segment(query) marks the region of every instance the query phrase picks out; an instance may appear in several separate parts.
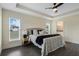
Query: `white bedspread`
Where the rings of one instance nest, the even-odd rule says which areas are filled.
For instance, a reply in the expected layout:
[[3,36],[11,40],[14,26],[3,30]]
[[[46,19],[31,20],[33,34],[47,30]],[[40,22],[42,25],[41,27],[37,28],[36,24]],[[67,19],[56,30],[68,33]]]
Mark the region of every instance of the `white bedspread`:
[[62,36],[54,36],[56,37],[45,38],[43,42],[44,42],[42,46],[41,55],[43,56],[44,55],[48,55],[48,53],[54,51],[59,48],[64,46],[65,44]]

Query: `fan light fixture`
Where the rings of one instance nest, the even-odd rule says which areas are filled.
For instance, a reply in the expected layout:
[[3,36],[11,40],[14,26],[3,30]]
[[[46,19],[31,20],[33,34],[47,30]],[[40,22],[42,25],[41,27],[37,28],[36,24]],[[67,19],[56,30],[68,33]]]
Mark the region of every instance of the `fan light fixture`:
[[63,3],[53,3],[53,8],[52,6],[44,9],[52,9],[54,11],[52,12],[56,12],[54,13],[58,12],[58,9],[57,8],[61,6]]
[[58,10],[59,9],[55,8],[54,7],[53,12],[57,13],[55,12],[58,12]]

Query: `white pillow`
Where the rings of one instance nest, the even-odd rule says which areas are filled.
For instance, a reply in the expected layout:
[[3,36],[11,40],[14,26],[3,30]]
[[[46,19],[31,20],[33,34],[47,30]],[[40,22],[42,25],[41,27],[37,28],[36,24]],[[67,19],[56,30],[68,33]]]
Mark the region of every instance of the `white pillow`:
[[33,35],[38,35],[38,34],[37,30],[33,30]]
[[48,34],[48,31],[47,33],[44,29],[43,31],[40,31],[39,34],[41,35]]
[[44,34],[43,31],[40,31],[39,33],[40,35]]

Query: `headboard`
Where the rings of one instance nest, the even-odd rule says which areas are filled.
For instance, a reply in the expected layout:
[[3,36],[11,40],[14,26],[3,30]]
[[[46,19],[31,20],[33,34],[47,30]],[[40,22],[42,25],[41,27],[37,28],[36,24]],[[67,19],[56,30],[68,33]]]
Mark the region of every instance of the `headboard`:
[[42,28],[28,28],[27,30],[27,34],[30,35],[31,35],[35,34],[36,31],[36,34],[40,34],[38,33],[43,30],[45,29]]

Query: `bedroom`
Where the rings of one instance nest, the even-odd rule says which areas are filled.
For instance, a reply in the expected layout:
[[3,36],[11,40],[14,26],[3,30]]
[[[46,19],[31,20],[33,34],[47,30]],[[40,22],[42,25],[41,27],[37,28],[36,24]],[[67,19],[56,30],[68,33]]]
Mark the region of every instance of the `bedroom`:
[[[1,48],[0,49],[2,50],[1,53],[2,56],[14,56],[12,55],[16,56],[19,55],[19,56],[23,55],[21,56],[40,56],[41,54],[41,50],[39,48],[32,44],[23,46],[20,45],[23,45],[23,39],[24,41],[23,34],[24,34],[26,30],[31,30],[29,29],[36,30],[40,30],[38,31],[45,29],[49,32],[46,33],[51,34],[60,34],[65,37],[64,38],[63,40],[67,42],[65,46],[68,48],[66,48],[67,50],[66,52],[65,48],[61,48],[57,53],[56,51],[54,55],[59,55],[57,54],[64,56],[62,55],[68,56],[66,55],[79,55],[78,51],[79,48],[77,47],[76,47],[79,43],[78,37],[79,33],[78,25],[79,21],[78,18],[79,20],[79,6],[78,8],[79,4],[77,3],[69,3],[71,4],[65,3],[58,7],[58,11],[56,12],[51,9],[45,9],[51,6],[54,6],[53,3],[35,3],[37,4],[28,3],[22,4],[24,3],[2,3],[1,5],[0,3],[1,8],[0,11],[0,15],[3,17],[0,17],[2,20],[2,40],[0,44],[3,44],[1,46],[3,47]],[[20,20],[19,23],[20,24],[19,27],[18,31],[20,35],[18,35],[18,39],[14,40],[12,40],[10,34],[11,34],[10,31],[11,27],[10,29],[10,20],[11,18],[15,20],[18,20],[16,19]],[[51,52],[49,55],[53,55]],[[44,34],[42,33],[41,33],[42,35]],[[12,35],[15,36],[17,35]],[[70,49],[73,48],[72,50]],[[64,53],[59,53],[62,52]],[[78,54],[74,54],[77,53],[78,53]],[[73,9],[72,7],[73,5]],[[75,46],[75,50],[74,48]],[[73,54],[72,53],[73,50]],[[17,22],[16,23],[17,25]],[[16,32],[16,29],[15,30]],[[65,53],[67,54],[64,54]],[[70,53],[72,54],[69,54]]]

